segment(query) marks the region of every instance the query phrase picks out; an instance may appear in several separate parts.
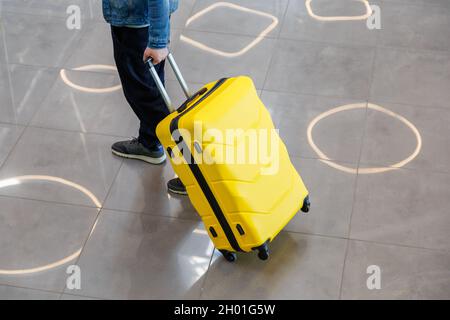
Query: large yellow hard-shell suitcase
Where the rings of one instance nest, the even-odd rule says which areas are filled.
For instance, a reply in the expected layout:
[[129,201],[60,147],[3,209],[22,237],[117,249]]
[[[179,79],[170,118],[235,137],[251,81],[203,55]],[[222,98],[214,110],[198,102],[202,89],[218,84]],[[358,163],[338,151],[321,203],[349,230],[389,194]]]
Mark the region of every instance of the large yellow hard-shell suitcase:
[[285,146],[274,127],[270,114],[258,97],[257,92],[251,79],[244,76],[225,78],[206,85],[194,95],[190,95],[185,82],[171,54],[168,59],[188,99],[182,106],[174,111],[170,100],[151,63],[150,70],[168,107],[173,112],[160,122],[157,128],[157,135],[166,150],[175,172],[186,187],[190,200],[201,217],[215,246],[230,262],[236,259],[236,251],[248,252],[257,249],[259,258],[264,260],[268,258],[268,245],[296,214],[300,210],[307,212],[310,206],[308,192],[300,176],[292,164]]

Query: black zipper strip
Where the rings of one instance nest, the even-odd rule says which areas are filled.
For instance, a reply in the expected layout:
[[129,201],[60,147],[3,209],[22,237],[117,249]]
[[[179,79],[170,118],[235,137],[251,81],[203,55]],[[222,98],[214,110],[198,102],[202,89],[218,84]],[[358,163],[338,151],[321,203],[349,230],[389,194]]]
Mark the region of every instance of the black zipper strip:
[[[238,242],[219,204],[201,171],[192,154],[190,151],[190,159],[187,159],[189,153],[183,153],[185,160],[189,163],[189,167],[199,185],[222,228],[230,244],[235,251],[243,251],[240,247]],[[192,106],[184,112],[173,119],[170,125],[170,131],[173,139],[175,139],[173,134],[178,128],[179,119],[185,114],[201,103],[205,99],[223,84],[228,78],[222,78],[201,98]],[[180,147],[181,144],[181,150],[189,150],[183,139],[179,139],[176,143]]]

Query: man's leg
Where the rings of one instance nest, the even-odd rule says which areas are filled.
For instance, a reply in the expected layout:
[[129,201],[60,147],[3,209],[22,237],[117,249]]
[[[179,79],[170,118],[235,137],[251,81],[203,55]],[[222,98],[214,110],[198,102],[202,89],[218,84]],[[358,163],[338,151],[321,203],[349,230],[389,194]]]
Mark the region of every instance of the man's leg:
[[[147,45],[148,37],[148,28],[139,28],[113,27],[111,26],[114,50],[114,56],[121,81],[125,97],[140,121],[139,136],[137,140],[125,141],[120,142],[113,145],[113,152],[120,156],[139,159],[153,163],[160,163],[164,161],[165,157],[164,153],[158,140],[155,133],[157,124],[170,113],[164,103],[147,67],[141,58]],[[164,61],[155,67],[164,84]]]
[[[114,153],[120,156],[138,159],[153,163],[162,163],[165,159],[165,155],[156,136],[155,130],[158,123],[169,114],[169,112],[155,84],[147,67],[142,60],[143,53],[147,45],[148,35],[148,28],[132,29],[134,28],[111,27],[114,50],[114,56],[119,74],[122,84],[125,97],[140,121],[139,138],[131,141],[123,141],[115,143],[112,148]],[[169,191],[179,194],[187,194],[186,189],[179,178],[175,178],[170,180],[167,185]],[[162,82],[164,83],[164,68],[165,62],[163,61],[155,67]]]

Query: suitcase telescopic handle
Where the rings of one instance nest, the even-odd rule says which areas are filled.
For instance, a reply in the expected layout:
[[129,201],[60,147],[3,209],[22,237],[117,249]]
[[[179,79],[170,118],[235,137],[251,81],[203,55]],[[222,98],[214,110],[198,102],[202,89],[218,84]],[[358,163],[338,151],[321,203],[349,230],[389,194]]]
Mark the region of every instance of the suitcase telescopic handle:
[[[166,105],[170,112],[174,112],[175,108],[173,105],[171,100],[157,72],[153,63],[153,59],[151,58],[146,61],[149,66],[150,72],[157,86]],[[179,68],[171,52],[168,53],[167,59],[172,68],[177,79],[182,88],[185,95],[187,99],[191,98],[190,92],[186,82],[183,77]]]

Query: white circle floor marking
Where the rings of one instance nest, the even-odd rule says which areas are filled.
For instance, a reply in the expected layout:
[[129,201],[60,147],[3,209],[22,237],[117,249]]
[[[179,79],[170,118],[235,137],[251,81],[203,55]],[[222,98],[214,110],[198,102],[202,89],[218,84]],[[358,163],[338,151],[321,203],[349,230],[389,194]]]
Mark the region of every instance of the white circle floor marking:
[[356,0],[357,2],[361,2],[365,5],[366,12],[364,15],[356,16],[321,16],[317,15],[313,12],[312,5],[311,7],[312,0],[306,0],[305,4],[308,14],[313,18],[320,21],[348,21],[363,20],[367,20],[372,14],[372,9],[368,1],[366,0]]
[[[121,89],[122,85],[118,85],[104,88],[92,88],[78,85],[72,82],[67,76],[65,69],[60,69],[60,76],[64,83],[69,86],[77,90],[90,93],[107,93],[116,91]],[[116,67],[109,65],[87,65],[78,67],[71,70],[78,71],[83,71],[104,70],[110,70],[117,71]]]
[[317,123],[323,119],[339,112],[341,112],[356,109],[366,109],[366,103],[356,103],[337,107],[320,114],[309,123],[307,130],[307,136],[309,144],[319,157],[321,161],[333,168],[349,173],[356,174],[371,174],[380,173],[397,169],[402,167],[413,160],[420,152],[422,145],[422,139],[420,134],[416,127],[408,120],[402,116],[378,105],[372,104],[371,103],[367,104],[367,108],[381,112],[390,116],[404,123],[414,134],[417,141],[417,145],[413,153],[403,160],[392,165],[384,167],[360,168],[356,169],[338,164],[333,161],[324,153],[320,150],[314,142],[312,135],[313,129]]
[[[19,176],[0,180],[0,188],[16,185],[26,181],[46,181],[59,183],[73,188],[79,191],[87,196],[94,203],[99,211],[101,207],[101,204],[97,197],[90,191],[84,187],[80,185],[75,183],[58,177],[41,175],[27,175],[23,176]],[[45,265],[32,268],[24,269],[6,270],[0,269],[0,275],[18,275],[35,273],[48,270],[54,268],[58,267],[67,263],[77,258],[81,253],[82,247],[80,249],[66,257],[60,260]],[[98,220],[96,220],[88,237],[90,237],[95,228],[97,224]]]

